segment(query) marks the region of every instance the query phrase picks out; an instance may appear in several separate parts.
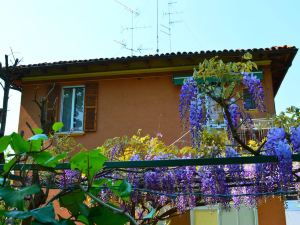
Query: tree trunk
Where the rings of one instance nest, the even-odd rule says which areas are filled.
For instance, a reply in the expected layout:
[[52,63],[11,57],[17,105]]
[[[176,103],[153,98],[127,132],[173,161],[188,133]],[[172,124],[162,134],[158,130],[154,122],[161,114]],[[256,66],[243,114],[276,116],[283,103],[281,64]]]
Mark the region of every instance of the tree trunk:
[[[10,89],[9,85],[5,80],[4,87],[3,104],[2,111],[1,120],[0,137],[3,137],[4,135],[6,125],[7,113],[8,105],[9,93]],[[0,163],[3,164],[5,163],[4,158],[4,153],[1,153],[0,156]]]

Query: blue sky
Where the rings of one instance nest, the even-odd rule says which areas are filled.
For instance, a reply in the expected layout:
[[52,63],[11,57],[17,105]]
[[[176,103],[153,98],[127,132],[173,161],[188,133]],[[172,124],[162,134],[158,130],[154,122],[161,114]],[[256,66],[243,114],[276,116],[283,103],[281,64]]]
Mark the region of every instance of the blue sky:
[[[127,28],[131,26],[131,13],[115,0],[63,0],[51,0],[46,1],[32,0],[21,1],[13,0],[8,1],[0,0],[1,7],[0,12],[1,29],[0,40],[0,62],[4,62],[4,54],[10,54],[10,47],[12,48],[16,56],[23,59],[22,64],[26,64],[66,60],[125,56],[130,55],[130,52],[115,42],[120,41],[131,47],[131,34]],[[161,25],[168,25],[168,17],[164,14],[168,12],[168,2],[177,2],[171,6],[171,12],[179,12],[172,15],[174,21],[180,21],[172,26],[172,51],[192,51],[271,47],[279,45],[294,45],[300,48],[300,0],[255,0],[251,1],[231,0],[215,0],[211,1],[193,0],[159,0],[159,30],[163,29]],[[146,49],[136,55],[152,54],[156,53],[156,0],[118,0],[140,14],[134,17],[134,26],[147,28],[141,29],[136,29],[134,33],[134,48],[141,48]],[[294,105],[300,107],[300,87],[300,57],[298,53],[275,99],[277,112],[284,110],[287,106]],[[12,92],[10,98],[7,133],[17,129],[18,115],[20,103],[20,93]],[[159,45],[160,53],[169,52],[169,40],[166,34],[159,32]]]

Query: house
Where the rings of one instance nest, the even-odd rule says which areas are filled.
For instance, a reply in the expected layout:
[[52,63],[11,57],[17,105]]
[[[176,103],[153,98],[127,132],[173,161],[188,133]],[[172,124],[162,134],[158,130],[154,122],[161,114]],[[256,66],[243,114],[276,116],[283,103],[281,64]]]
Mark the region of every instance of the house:
[[[259,68],[256,76],[262,80],[265,92],[266,113],[257,111],[251,102],[251,99],[243,104],[246,110],[252,114],[254,118],[261,119],[275,114],[275,106],[274,99],[285,76],[298,50],[296,47],[283,46],[267,48],[235,50],[188,52],[156,55],[93,59],[89,60],[67,61],[20,66],[22,93],[19,127],[19,131],[24,131],[25,135],[30,136],[30,130],[27,124],[36,127],[40,127],[40,110],[33,100],[37,97],[49,95],[45,118],[46,122],[63,121],[65,126],[60,133],[69,133],[74,136],[76,140],[88,148],[98,147],[108,138],[136,133],[137,129],[143,129],[143,132],[151,134],[162,133],[164,141],[170,144],[184,133],[179,117],[178,108],[180,88],[185,77],[191,76],[195,67],[202,61],[217,55],[225,61],[239,61],[245,52],[250,52]],[[265,224],[272,219],[272,225],[284,224],[284,209],[281,202],[273,204],[274,208],[262,206],[263,210],[258,209],[258,217],[259,225]],[[270,210],[275,210],[271,213],[261,213]]]
[[19,125],[19,130],[24,131],[26,136],[31,134],[26,122],[33,127],[40,127],[40,113],[37,106],[33,101],[35,97],[46,96],[50,90],[47,108],[47,121],[63,121],[65,126],[61,132],[70,133],[75,136],[77,140],[88,148],[99,146],[108,138],[126,134],[130,135],[140,129],[152,135],[161,132],[166,143],[171,143],[183,134],[181,123],[179,119],[178,106],[180,87],[185,77],[192,75],[194,69],[199,62],[217,55],[225,61],[231,61],[240,60],[242,55],[247,51],[253,55],[253,59],[259,67],[258,77],[262,79],[265,92],[266,113],[262,113],[255,110],[251,105],[251,101],[245,104],[249,109],[254,118],[264,118],[275,114],[275,108],[274,99],[282,81],[288,70],[297,51],[295,47],[284,46],[261,49],[211,51],[204,51],[192,53],[175,53],[158,55],[94,59],[90,60],[64,61],[21,66],[20,71],[22,75],[21,85],[23,90],[22,95]]

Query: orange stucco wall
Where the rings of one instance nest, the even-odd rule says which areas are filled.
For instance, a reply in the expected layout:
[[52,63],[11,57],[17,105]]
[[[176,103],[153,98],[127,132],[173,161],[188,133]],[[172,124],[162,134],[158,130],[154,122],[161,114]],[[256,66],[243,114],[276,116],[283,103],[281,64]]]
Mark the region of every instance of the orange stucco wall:
[[[96,147],[102,144],[106,139],[118,136],[135,134],[138,129],[142,129],[142,134],[147,134],[154,135],[158,132],[162,133],[164,141],[169,144],[181,136],[184,132],[179,118],[178,107],[180,90],[180,86],[175,86],[172,81],[172,73],[154,74],[145,76],[135,77],[103,79],[94,80],[93,82],[98,82],[98,100],[97,131],[75,136],[76,140],[88,148]],[[37,106],[33,101],[36,88],[39,96],[44,96],[46,92],[46,83],[39,83],[37,84],[24,84],[23,87],[19,126],[19,130],[25,131],[25,135],[30,135],[30,131],[26,125],[26,121],[33,127],[39,127],[39,111]],[[263,83],[265,90],[265,98],[267,109],[267,113],[260,113],[255,110],[250,111],[254,116],[259,118],[274,114],[275,110],[272,86],[272,77],[269,69],[265,66]],[[85,81],[69,82],[71,81],[57,82],[62,86],[83,84]],[[47,82],[48,85],[52,82]]]
[[[77,141],[81,143],[88,148],[96,147],[102,144],[105,140],[116,136],[129,135],[136,133],[138,129],[142,129],[142,134],[156,135],[157,132],[161,132],[164,136],[165,143],[170,143],[178,138],[182,132],[182,128],[179,119],[178,106],[180,87],[173,85],[171,75],[165,75],[163,76],[155,76],[139,77],[124,79],[108,79],[94,80],[99,83],[98,99],[97,132],[93,132],[87,133],[81,136],[76,136]],[[39,126],[39,121],[38,108],[32,100],[34,97],[34,93],[37,86],[39,87],[38,95],[45,93],[46,86],[42,84],[32,84],[24,86],[22,97],[20,117],[19,130],[24,130],[26,134],[31,135],[26,125],[26,121],[33,127]],[[59,84],[64,85],[76,84],[74,83],[65,82]]]
[[261,225],[286,225],[285,214],[284,202],[278,197],[270,197],[266,199],[261,199],[258,205],[258,224]]

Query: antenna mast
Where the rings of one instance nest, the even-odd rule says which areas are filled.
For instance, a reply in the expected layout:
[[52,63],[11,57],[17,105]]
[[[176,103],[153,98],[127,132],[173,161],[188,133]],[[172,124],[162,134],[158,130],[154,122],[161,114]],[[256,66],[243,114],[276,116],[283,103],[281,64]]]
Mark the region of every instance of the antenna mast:
[[131,56],[133,56],[134,52],[140,52],[143,50],[148,50],[146,49],[142,49],[144,48],[140,47],[137,49],[134,48],[134,30],[137,29],[144,29],[149,27],[143,26],[139,26],[141,27],[134,26],[134,18],[135,16],[139,16],[141,14],[136,10],[134,10],[121,2],[118,0],[113,0],[120,5],[130,13],[131,13],[131,26],[123,29],[124,30],[130,30],[131,32],[131,48],[127,47],[127,44],[122,41],[123,42],[117,41],[115,39],[115,42],[119,44],[125,48],[126,49],[131,51]]
[[159,7],[158,4],[158,0],[157,0],[156,5],[157,6],[156,13],[157,19],[156,17],[157,21],[156,28],[157,28],[156,33],[157,31],[157,45],[156,52],[159,53],[159,39],[158,24],[159,24],[158,17],[158,13],[159,9],[158,11]]
[[183,21],[176,20],[172,20],[171,16],[173,15],[183,13],[181,12],[171,11],[172,4],[173,5],[177,3],[178,2],[174,2],[170,1],[168,3],[168,12],[162,14],[168,16],[168,26],[166,26],[162,24],[161,25],[164,30],[162,30],[160,31],[169,36],[169,48],[171,53],[172,45],[172,35],[171,28],[175,23],[179,23]]

